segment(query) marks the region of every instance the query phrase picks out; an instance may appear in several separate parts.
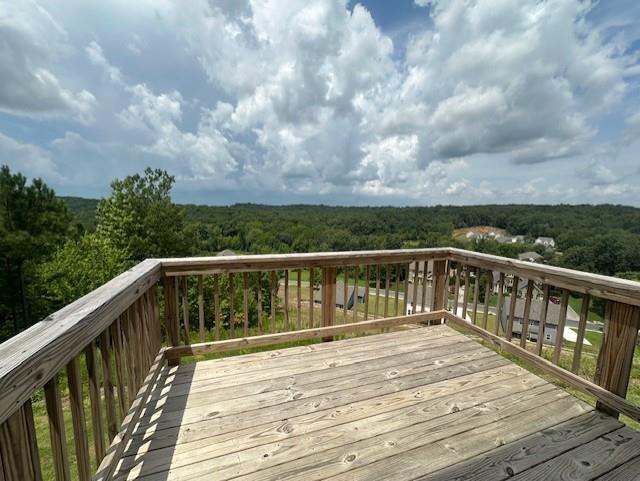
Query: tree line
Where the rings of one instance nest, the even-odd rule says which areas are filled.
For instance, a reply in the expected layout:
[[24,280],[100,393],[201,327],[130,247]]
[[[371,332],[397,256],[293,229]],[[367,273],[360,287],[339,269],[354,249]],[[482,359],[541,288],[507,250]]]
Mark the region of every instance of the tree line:
[[[213,255],[226,248],[242,253],[279,253],[453,246],[511,257],[528,250],[536,250],[544,256],[546,262],[571,268],[640,280],[640,208],[615,205],[508,205],[405,207],[341,207],[318,205],[271,206],[252,204],[238,204],[230,206],[178,205],[170,200],[174,178],[165,171],[147,168],[145,172],[112,181],[110,195],[102,199],[60,198],[39,178],[30,182],[22,175],[2,166],[0,173],[0,254],[3,268],[0,277],[0,340],[8,337],[95,288],[146,257]],[[453,229],[489,224],[527,237],[529,244],[501,244],[489,239],[474,241],[451,238]],[[547,251],[530,243],[540,235],[556,239],[556,251]]]

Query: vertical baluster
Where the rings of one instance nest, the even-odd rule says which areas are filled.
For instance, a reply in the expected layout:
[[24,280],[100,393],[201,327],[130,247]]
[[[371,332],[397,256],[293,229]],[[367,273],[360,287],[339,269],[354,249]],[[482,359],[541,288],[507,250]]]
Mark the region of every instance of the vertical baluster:
[[387,318],[388,316],[389,292],[390,282],[390,265],[386,263],[385,270],[385,287],[384,310],[384,317]]
[[111,339],[110,332],[111,328],[107,328],[101,335],[100,340],[100,348],[102,364],[103,380],[103,388],[105,399],[108,434],[108,439],[112,440],[117,433],[117,425],[114,393],[113,376],[111,366]]
[[262,296],[262,274],[259,270],[257,273],[257,306],[258,312],[257,310],[258,320],[258,328],[259,334],[263,334],[263,318],[262,303],[263,305]]
[[120,419],[123,420],[126,414],[128,405],[125,385],[126,381],[125,376],[125,361],[123,357],[123,352],[124,352],[120,317],[118,317],[111,327],[111,336],[113,340],[117,383],[118,401],[120,412]]
[[545,284],[543,287],[543,299],[541,309],[542,307],[538,329],[538,336],[536,348],[537,355],[540,356],[542,355],[542,350],[544,339],[546,322],[548,310],[550,291],[549,285]]
[[299,330],[301,329],[301,297],[302,293],[301,284],[301,276],[302,272],[300,268],[297,271],[297,286],[296,284],[297,292],[297,310],[296,329]]
[[[448,291],[449,271],[448,260],[436,260],[433,265],[433,283],[432,281],[433,300],[431,305],[432,311],[438,311],[447,309],[448,299]],[[443,318],[432,321],[435,323],[439,324],[443,322]]]
[[[336,305],[336,267],[327,267],[322,269],[322,327],[329,327],[335,325]],[[333,336],[323,337],[323,341],[329,341],[333,340]]]
[[477,325],[477,312],[479,297],[479,283],[480,271],[477,267],[475,270],[474,268],[475,277],[473,290],[474,290],[473,294],[472,321],[473,325]]
[[41,481],[42,477],[31,403],[30,399],[0,425],[0,468],[7,481]]
[[561,299],[560,310],[557,328],[554,350],[552,362],[557,365],[559,362],[562,349],[563,340],[563,336],[567,313],[569,295],[569,291],[563,288]]
[[394,291],[395,289],[394,300],[395,305],[394,308],[394,316],[398,317],[399,313],[399,299],[400,277],[400,266],[399,264],[395,264],[395,284]]
[[169,344],[172,346],[179,346],[179,328],[178,309],[176,287],[176,277],[164,277],[163,284],[165,303],[165,325],[169,338]]
[[248,273],[243,271],[243,322],[244,326],[243,333],[244,337],[249,337],[249,301],[248,278]]
[[414,276],[413,280],[412,299],[412,311],[411,309],[412,314],[417,313],[418,293],[419,281],[419,261],[416,260],[414,264]]
[[85,418],[82,389],[79,358],[75,357],[67,366],[67,373],[69,392],[70,409],[72,416],[72,420],[76,453],[76,460],[78,471],[80,481],[90,481],[91,477],[90,461]]
[[135,390],[133,394],[134,398],[141,386],[145,375],[144,371],[142,350],[140,346],[142,346],[140,317],[136,306],[137,302],[129,308],[130,313],[129,322],[131,329],[132,340],[130,353],[131,357],[135,358],[134,366],[135,376]]
[[[348,268],[345,266],[343,270],[343,324],[348,322],[347,318],[348,314],[348,304],[349,300],[348,285]],[[354,302],[353,307],[355,310],[357,298]],[[355,295],[355,290],[354,293]]]
[[453,311],[456,316],[458,315],[459,294],[460,290],[460,269],[461,265],[458,263],[456,266],[455,282],[454,289],[454,294]]
[[[489,310],[491,296],[492,282],[492,271],[486,271],[487,278],[485,286],[485,292],[483,309],[483,313],[482,328],[486,330],[487,326]],[[496,318],[496,323],[498,322]]]
[[[640,307],[608,300],[605,308],[604,327],[602,342],[598,355],[594,382],[605,389],[621,397],[626,397],[640,326]],[[617,417],[620,413],[599,401],[596,404],[596,408],[613,416]]]
[[578,373],[580,367],[582,350],[588,315],[590,303],[590,294],[584,294],[582,301],[580,317],[578,327],[576,343],[574,349],[572,365],[572,372]]
[[[425,313],[427,306],[427,288],[428,266],[428,262],[429,261],[425,260],[423,265],[422,286],[421,303],[421,307],[420,311]],[[434,291],[432,288],[432,295]]]
[[216,341],[220,340],[221,330],[221,319],[220,296],[220,289],[219,274],[215,273],[213,277],[214,312],[215,332],[215,339]]
[[520,345],[522,348],[526,348],[526,340],[527,342],[529,324],[531,304],[533,291],[534,282],[532,280],[528,280],[526,293],[524,310],[522,322]]
[[463,266],[464,278],[464,288],[462,312],[462,318],[466,320],[468,302],[469,288],[469,276],[470,270],[467,266]]
[[57,481],[70,481],[69,459],[67,449],[65,426],[62,408],[62,404],[57,375],[46,383],[44,389],[46,406],[48,419],[52,454],[52,461],[56,478]]
[[309,316],[308,327],[313,329],[314,325],[314,269],[312,266],[309,270]]
[[284,331],[286,332],[290,330],[289,327],[289,271],[285,268],[284,275]]
[[274,333],[277,331],[276,321],[277,307],[277,293],[278,289],[276,272],[271,270],[271,296],[270,300],[271,314],[271,332]]
[[203,276],[199,274],[197,283],[198,282],[197,286],[198,290],[198,298],[199,320],[199,338],[200,342],[205,342],[205,326],[204,303],[203,280]]
[[505,277],[504,273],[500,272],[498,286],[498,298],[496,308],[496,321],[494,327],[494,334],[497,335],[499,334],[499,328],[501,324],[502,320],[502,313],[504,301],[504,285]]
[[135,375],[135,358],[132,354],[132,343],[130,323],[129,314],[129,310],[126,310],[122,322],[123,356],[126,360],[127,380],[127,396],[129,403],[125,412],[127,411],[129,406],[133,401],[135,399],[137,390],[135,384],[136,384]]
[[229,320],[230,338],[236,338],[235,327],[235,277],[234,273],[229,273],[228,276],[229,285],[228,283],[229,309]]
[[378,319],[379,307],[380,284],[380,266],[378,263],[376,266],[376,293],[375,295],[376,299],[374,309],[374,319]]
[[517,297],[519,278],[517,275],[513,277],[513,281],[510,298],[510,305],[506,332],[505,336],[508,341],[511,341],[513,333],[513,327],[515,311],[516,306],[517,302]]
[[357,322],[358,318],[357,313],[358,291],[359,279],[359,266],[355,264],[354,269],[354,303],[352,317],[354,323]]
[[185,340],[185,344],[188,345],[190,344],[190,328],[189,309],[188,286],[188,276],[183,276],[182,281],[182,299],[183,319],[183,323]]
[[403,315],[406,315],[408,311],[409,301],[408,302],[409,282],[409,264],[405,264],[404,268],[405,276],[403,293],[404,305],[405,303]]
[[[364,304],[365,302],[364,309],[364,321],[368,320],[369,310],[369,295],[370,287],[369,283],[370,277],[370,266],[367,264],[365,268],[365,283]],[[356,285],[358,285],[357,278],[356,280]]]
[[85,357],[88,374],[91,417],[93,432],[95,453],[98,466],[104,456],[105,452],[104,430],[102,420],[102,415],[99,374],[97,368],[95,342],[92,341],[85,349]]

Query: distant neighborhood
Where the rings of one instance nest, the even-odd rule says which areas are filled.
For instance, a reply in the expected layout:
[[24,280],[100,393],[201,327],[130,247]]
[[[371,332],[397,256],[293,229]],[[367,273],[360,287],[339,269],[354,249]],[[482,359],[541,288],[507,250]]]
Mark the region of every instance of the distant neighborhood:
[[555,251],[556,243],[554,238],[546,236],[542,236],[532,237],[521,234],[512,234],[504,229],[488,226],[476,226],[467,228],[457,229],[452,232],[452,238],[460,240],[464,240],[468,242],[480,242],[486,240],[493,241],[499,244],[504,244],[519,245],[525,248],[530,245],[532,249],[518,254],[518,259],[522,261],[541,263],[545,263],[545,257],[549,257],[553,255],[560,255]]

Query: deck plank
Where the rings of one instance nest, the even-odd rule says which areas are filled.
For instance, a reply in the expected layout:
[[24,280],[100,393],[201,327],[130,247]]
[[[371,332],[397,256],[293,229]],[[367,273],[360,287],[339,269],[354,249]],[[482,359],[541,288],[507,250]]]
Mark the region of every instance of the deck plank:
[[435,326],[232,357],[166,368],[124,453],[115,477],[119,481],[221,480],[361,480],[380,479],[402,481],[534,479],[632,479],[640,459],[640,434],[502,357],[446,326]]
[[540,463],[544,462],[570,450],[620,428],[623,424],[612,417],[602,413],[591,412],[533,434],[513,443],[510,443],[464,462],[456,464],[443,470],[421,477],[417,481],[440,481],[444,479],[454,481],[499,481],[508,479]]

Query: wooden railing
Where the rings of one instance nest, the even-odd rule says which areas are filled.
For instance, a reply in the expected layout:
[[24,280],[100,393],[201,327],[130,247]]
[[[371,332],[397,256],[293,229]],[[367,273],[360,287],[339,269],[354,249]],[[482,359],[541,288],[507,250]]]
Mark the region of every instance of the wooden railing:
[[[640,420],[640,408],[625,399],[640,320],[640,283],[453,249],[446,248],[406,250],[147,260],[0,346],[0,480],[42,480],[39,443],[44,439],[36,423],[47,422],[50,459],[57,480],[80,479],[109,480],[120,455],[144,407],[145,400],[164,363],[175,364],[183,357],[289,342],[332,339],[336,336],[379,330],[411,322],[446,322],[475,334],[597,400],[599,409]],[[604,330],[600,349],[584,347],[589,311],[595,305],[602,308]],[[546,333],[562,333],[576,303],[580,304],[575,322],[576,341],[568,344],[561,334],[547,340]],[[71,419],[74,446],[68,450],[64,419]],[[34,417],[34,408],[44,404],[47,414]]]

